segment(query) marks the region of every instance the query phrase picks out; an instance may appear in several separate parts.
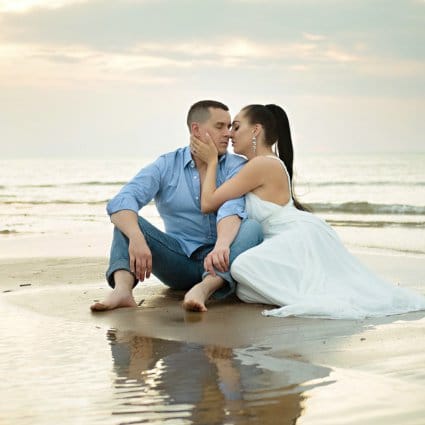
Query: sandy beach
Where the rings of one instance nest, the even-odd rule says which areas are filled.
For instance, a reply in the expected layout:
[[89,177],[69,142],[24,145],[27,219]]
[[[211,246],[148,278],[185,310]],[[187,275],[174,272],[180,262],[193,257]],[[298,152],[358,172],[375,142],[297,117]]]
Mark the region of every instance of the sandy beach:
[[[90,313],[89,305],[108,291],[103,275],[107,260],[102,243],[96,245],[64,243],[64,256],[45,255],[38,257],[20,257],[12,250],[22,245],[41,248],[31,252],[43,252],[41,240],[32,240],[31,244],[19,239],[0,262],[0,301],[3,318],[1,345],[1,424],[106,423],[190,423],[213,424],[219,423],[342,424],[422,424],[425,413],[425,312],[357,321],[262,317],[264,306],[243,304],[234,299],[211,303],[206,314],[185,312],[180,306],[184,293],[169,290],[153,278],[136,289],[135,296],[141,307],[97,314]],[[420,257],[361,254],[360,258],[376,271],[390,280],[423,293],[425,286],[424,258]],[[75,256],[79,245],[88,247],[83,256]]]

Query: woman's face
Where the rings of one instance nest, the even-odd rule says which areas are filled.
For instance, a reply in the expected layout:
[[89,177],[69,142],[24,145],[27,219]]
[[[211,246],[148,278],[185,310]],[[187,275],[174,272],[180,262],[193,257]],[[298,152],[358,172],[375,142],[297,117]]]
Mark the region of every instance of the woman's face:
[[235,117],[232,123],[231,133],[230,136],[232,140],[232,144],[234,152],[241,155],[245,155],[250,152],[252,152],[252,142],[254,127],[254,125],[250,124],[243,111],[240,111]]

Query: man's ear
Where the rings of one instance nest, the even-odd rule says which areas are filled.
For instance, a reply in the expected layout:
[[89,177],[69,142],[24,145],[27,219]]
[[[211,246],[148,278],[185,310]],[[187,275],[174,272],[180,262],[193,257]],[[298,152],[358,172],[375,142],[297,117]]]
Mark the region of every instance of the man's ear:
[[191,134],[198,138],[200,138],[200,134],[199,123],[193,122],[191,125]]

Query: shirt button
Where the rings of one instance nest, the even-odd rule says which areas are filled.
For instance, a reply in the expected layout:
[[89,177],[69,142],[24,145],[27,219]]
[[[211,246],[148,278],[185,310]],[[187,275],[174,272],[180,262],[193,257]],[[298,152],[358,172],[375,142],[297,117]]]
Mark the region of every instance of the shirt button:
[[197,176],[192,177],[196,180],[197,178]]
[[196,199],[197,200],[200,198],[197,196]]

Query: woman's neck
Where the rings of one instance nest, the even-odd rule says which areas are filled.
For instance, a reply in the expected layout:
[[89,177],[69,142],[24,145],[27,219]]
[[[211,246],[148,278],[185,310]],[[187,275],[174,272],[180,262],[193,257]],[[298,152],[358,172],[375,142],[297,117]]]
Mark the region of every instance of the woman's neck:
[[250,160],[255,157],[260,156],[275,155],[271,147],[264,147],[258,146],[255,153],[254,152],[250,152],[250,153],[246,155],[247,159]]

